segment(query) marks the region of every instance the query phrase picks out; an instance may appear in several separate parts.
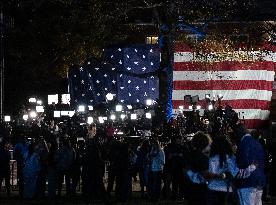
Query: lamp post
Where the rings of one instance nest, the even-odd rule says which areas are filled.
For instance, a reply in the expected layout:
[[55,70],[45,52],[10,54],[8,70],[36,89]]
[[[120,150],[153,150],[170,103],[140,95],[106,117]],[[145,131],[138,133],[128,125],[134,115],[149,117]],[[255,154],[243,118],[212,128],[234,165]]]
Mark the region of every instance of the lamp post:
[[4,74],[4,44],[3,46],[4,40],[4,19],[3,6],[1,2],[0,7],[0,102],[0,115],[1,119],[3,119],[4,109]]

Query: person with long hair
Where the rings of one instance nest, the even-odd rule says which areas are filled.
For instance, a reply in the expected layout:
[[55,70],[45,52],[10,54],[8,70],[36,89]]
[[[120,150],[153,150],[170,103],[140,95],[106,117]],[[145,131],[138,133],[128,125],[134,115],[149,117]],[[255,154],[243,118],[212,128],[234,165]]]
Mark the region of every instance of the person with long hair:
[[233,152],[232,145],[230,141],[226,136],[222,135],[223,136],[217,136],[213,141],[210,152],[209,161],[209,172],[216,174],[222,175],[224,177],[220,178],[210,179],[208,182],[208,190],[207,205],[215,205],[228,204],[232,201],[229,199],[234,199],[232,182],[234,178],[245,178],[249,177],[256,168],[254,164],[250,165],[247,169],[239,169],[236,163],[236,159]]
[[40,160],[39,155],[35,152],[34,151],[34,145],[32,142],[28,147],[28,152],[25,154],[24,159],[23,175],[24,187],[23,195],[24,199],[33,199],[35,195],[38,176],[40,169]]

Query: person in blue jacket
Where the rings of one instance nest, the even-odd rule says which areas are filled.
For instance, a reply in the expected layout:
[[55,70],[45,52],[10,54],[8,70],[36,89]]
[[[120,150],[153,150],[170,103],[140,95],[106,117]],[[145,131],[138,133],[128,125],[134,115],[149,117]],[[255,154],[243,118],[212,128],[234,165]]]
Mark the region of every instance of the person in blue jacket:
[[254,139],[245,129],[244,132],[240,132],[241,136],[242,136],[238,145],[237,156],[237,164],[240,169],[245,169],[251,164],[256,164],[256,170],[252,172],[252,174],[247,178],[238,180],[237,185],[239,200],[241,205],[262,205],[262,198],[263,188],[266,182],[265,178],[264,169],[264,151],[262,146],[257,139]]

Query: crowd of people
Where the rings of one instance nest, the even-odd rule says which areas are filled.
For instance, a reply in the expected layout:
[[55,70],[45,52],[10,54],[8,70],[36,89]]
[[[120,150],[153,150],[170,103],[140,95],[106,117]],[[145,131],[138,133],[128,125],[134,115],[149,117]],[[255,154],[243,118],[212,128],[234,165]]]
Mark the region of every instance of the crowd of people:
[[[107,203],[113,200],[124,202],[128,201],[132,195],[133,181],[140,182],[140,197],[155,203],[163,198],[182,201],[186,200],[189,205],[219,205],[223,204],[260,205],[269,195],[274,195],[275,186],[272,182],[275,177],[271,170],[275,169],[275,161],[271,160],[275,153],[269,148],[273,146],[274,141],[263,137],[259,131],[247,131],[234,111],[217,109],[213,112],[207,112],[201,118],[196,111],[179,115],[169,122],[152,126],[151,136],[141,136],[133,141],[124,135],[116,135],[117,128],[113,123],[82,125],[77,125],[70,121],[58,124],[53,121],[44,124],[20,125],[1,128],[0,149],[0,184],[5,180],[5,189],[9,197],[11,191],[10,184],[10,157],[17,161],[17,178],[20,197],[27,200],[46,197],[53,200],[62,196],[63,183],[65,185],[66,197],[70,198],[80,193],[84,200],[88,203],[98,200]],[[134,133],[135,125],[126,124],[119,129],[132,129],[128,131],[124,130],[124,133]],[[107,170],[108,177],[106,182],[104,176]]]

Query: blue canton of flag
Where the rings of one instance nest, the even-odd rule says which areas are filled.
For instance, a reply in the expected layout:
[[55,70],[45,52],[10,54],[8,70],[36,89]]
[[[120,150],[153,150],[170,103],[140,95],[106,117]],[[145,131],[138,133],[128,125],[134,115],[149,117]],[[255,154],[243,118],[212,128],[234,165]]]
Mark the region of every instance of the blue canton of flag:
[[93,59],[89,59],[85,64],[80,67],[72,67],[69,71],[69,85],[72,102],[76,104],[80,104],[83,103],[89,105],[94,105],[105,102],[106,93],[110,93],[114,94],[116,99],[120,102],[128,104],[144,104],[146,99],[158,99],[159,95],[159,80],[157,76],[157,70],[159,69],[160,59],[160,52],[158,46],[154,45],[136,45],[134,46],[121,48],[117,47],[109,48],[104,52],[103,63]]
[[160,51],[157,45],[136,45],[128,47],[120,48],[110,48],[105,51],[104,60],[108,62],[118,69],[118,73],[117,77],[118,87],[117,97],[118,101],[129,104],[141,103],[144,104],[146,99],[155,99],[159,98],[159,80],[156,74],[160,64]]

